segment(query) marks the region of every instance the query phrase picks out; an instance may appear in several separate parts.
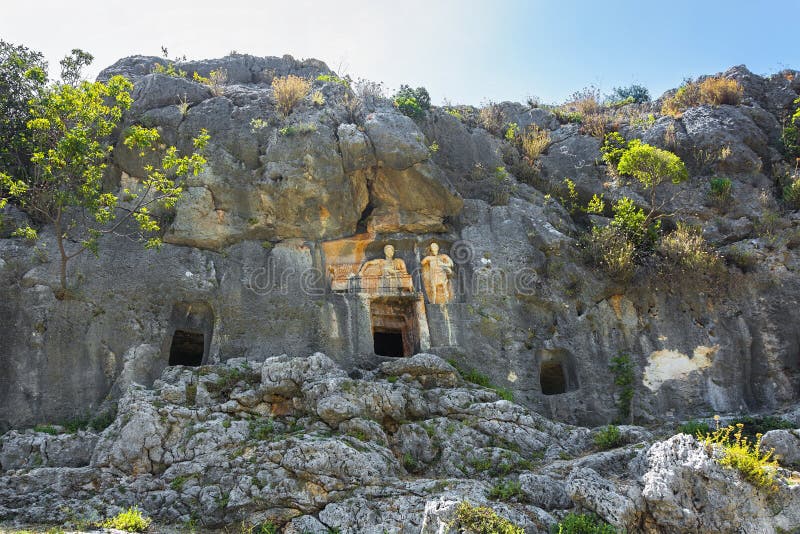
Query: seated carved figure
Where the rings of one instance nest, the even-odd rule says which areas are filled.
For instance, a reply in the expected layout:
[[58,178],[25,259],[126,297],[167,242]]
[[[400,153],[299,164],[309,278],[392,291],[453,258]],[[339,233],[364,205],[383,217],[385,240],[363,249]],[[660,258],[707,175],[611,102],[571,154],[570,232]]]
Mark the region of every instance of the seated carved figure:
[[385,259],[375,259],[365,262],[358,273],[361,280],[361,291],[371,293],[401,291],[414,291],[411,277],[407,272],[405,263],[402,259],[394,258],[395,248],[391,245],[386,245],[384,249]]
[[446,254],[439,254],[439,245],[435,242],[430,245],[431,255],[425,257],[421,262],[422,272],[422,277],[429,302],[433,304],[444,304],[450,302],[453,296],[452,284],[451,280],[454,274],[454,264],[452,259]]

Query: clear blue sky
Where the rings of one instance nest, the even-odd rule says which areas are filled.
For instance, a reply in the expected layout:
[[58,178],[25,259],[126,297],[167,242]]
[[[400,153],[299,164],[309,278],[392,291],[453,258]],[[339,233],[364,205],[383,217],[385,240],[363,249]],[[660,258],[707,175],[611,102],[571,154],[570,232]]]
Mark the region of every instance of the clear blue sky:
[[733,65],[744,64],[759,75],[800,66],[800,0],[780,0],[769,2],[678,0],[663,2],[609,0],[545,2],[535,1],[405,0],[401,1],[225,0],[85,0],[4,0],[0,17],[0,38],[45,52],[56,75],[58,59],[74,47],[83,48],[97,56],[90,76],[122,56],[137,54],[160,55],[160,45],[166,45],[172,54],[197,59],[222,56],[233,50],[256,55],[293,55],[300,58],[316,57],[348,75],[385,82],[392,89],[403,83],[427,86],[435,103],[447,98],[454,103],[479,104],[487,99],[524,101],[528,95],[536,95],[546,102],[561,102],[573,92],[593,83],[606,93],[616,85],[645,84],[654,96],[680,84],[684,77],[720,72]]

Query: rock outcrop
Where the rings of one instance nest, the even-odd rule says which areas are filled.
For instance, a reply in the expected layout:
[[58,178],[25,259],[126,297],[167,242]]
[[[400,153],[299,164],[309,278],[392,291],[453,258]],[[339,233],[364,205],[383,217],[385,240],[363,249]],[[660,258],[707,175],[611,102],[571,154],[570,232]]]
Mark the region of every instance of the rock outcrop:
[[[123,395],[115,421],[101,433],[49,434],[31,431],[6,433],[0,440],[0,519],[22,523],[73,523],[96,521],[136,504],[164,530],[189,523],[204,530],[239,523],[277,526],[284,532],[441,532],[458,520],[457,505],[486,506],[530,533],[545,532],[568,512],[589,511],[630,532],[768,532],[789,531],[800,526],[800,486],[781,483],[773,495],[751,486],[735,470],[717,465],[712,454],[691,437],[682,434],[660,442],[640,427],[622,427],[623,445],[610,451],[596,452],[589,430],[553,422],[499,397],[493,390],[468,385],[451,365],[428,353],[385,365],[354,379],[325,355],[317,353],[305,358],[271,357],[262,362],[234,359],[223,365],[168,368],[150,389],[134,385]],[[519,488],[503,501],[492,490],[509,483]]]

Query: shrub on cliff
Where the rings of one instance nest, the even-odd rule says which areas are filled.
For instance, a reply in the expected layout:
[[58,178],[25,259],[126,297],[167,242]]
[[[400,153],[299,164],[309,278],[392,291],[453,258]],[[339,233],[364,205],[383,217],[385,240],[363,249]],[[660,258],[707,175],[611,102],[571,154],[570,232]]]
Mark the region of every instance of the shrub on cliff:
[[641,85],[633,84],[626,87],[617,87],[613,89],[612,93],[606,100],[617,103],[622,102],[641,103],[650,102],[650,95],[648,89]]
[[664,182],[669,181],[676,185],[688,179],[688,172],[682,160],[676,155],[671,152],[657,148],[647,144],[638,143],[629,147],[622,155],[619,161],[618,170],[621,174],[632,176],[642,185],[649,198],[650,210],[647,216],[647,222],[658,218],[657,212],[665,203],[658,205],[656,197],[656,188]]
[[414,119],[421,118],[430,107],[430,95],[424,87],[419,87],[414,89],[407,85],[401,85],[400,88],[393,97],[393,102],[396,108],[406,115]]

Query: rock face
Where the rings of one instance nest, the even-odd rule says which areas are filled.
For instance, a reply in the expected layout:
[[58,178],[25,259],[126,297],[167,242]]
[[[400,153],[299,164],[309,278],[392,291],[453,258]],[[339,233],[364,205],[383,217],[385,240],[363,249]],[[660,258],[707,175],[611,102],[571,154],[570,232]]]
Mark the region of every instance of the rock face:
[[[643,269],[630,283],[619,283],[586,262],[581,244],[588,217],[559,203],[568,176],[582,201],[601,193],[608,203],[625,195],[642,203],[642,190],[611,175],[599,156],[600,141],[548,110],[507,103],[497,106],[505,121],[547,130],[551,143],[532,166],[510,142],[482,128],[475,120],[435,107],[416,121],[402,115],[384,98],[363,98],[339,83],[316,80],[331,71],[320,61],[233,55],[221,59],[177,64],[187,77],[153,73],[161,58],[129,57],[101,72],[100,80],[120,73],[133,79],[135,103],[123,120],[157,127],[166,141],[185,149],[202,127],[211,133],[207,171],[191,180],[167,225],[162,251],[146,251],[136,244],[103,238],[98,259],[84,254],[69,263],[74,299],[56,300],[57,266],[53,228],[41,227],[39,245],[0,234],[0,431],[43,423],[57,423],[112,408],[133,382],[149,387],[165,368],[187,357],[202,365],[240,358],[254,361],[281,354],[300,357],[322,350],[348,372],[378,369],[391,358],[379,345],[401,330],[409,353],[427,352],[453,360],[464,372],[475,371],[525,405],[561,422],[603,424],[619,418],[622,392],[610,367],[613,358],[627,354],[634,372],[633,420],[646,422],[693,417],[699,414],[775,409],[797,401],[800,383],[796,328],[791,320],[800,291],[797,216],[778,204],[774,178],[792,172],[779,144],[780,124],[799,88],[791,73],[766,79],[738,67],[725,74],[745,86],[743,105],[689,108],[679,119],[659,115],[654,104],[625,106],[618,125],[620,132],[675,151],[690,165],[691,176],[675,201],[664,187],[665,211],[680,207],[683,220],[701,225],[708,240],[731,258],[724,275],[711,281],[672,269]],[[331,289],[335,275],[345,288],[362,263],[382,256],[386,243],[406,265],[414,291],[405,300]],[[453,301],[440,306],[427,298],[419,271],[432,241],[453,260]],[[289,73],[311,79],[312,91],[285,117],[277,112],[271,80]],[[105,180],[110,188],[136,187],[144,165],[119,142]],[[733,199],[723,208],[710,199],[708,179],[719,174],[731,178]],[[426,458],[437,453],[418,428],[408,427],[409,443]],[[228,84],[212,89],[189,78],[224,69]],[[424,379],[443,387],[452,383],[451,370]],[[6,207],[7,220],[26,220],[21,211]],[[353,428],[381,435],[366,419]],[[390,373],[415,375],[411,367]]]
[[[556,423],[500,398],[493,390],[467,385],[453,367],[431,354],[420,354],[353,379],[329,357],[317,352],[307,358],[271,357],[262,362],[234,359],[220,365],[167,368],[151,389],[131,385],[120,401],[117,417],[102,433],[55,434],[10,432],[0,438],[0,518],[19,522],[70,523],[103,518],[135,503],[163,529],[193,521],[207,529],[234,524],[270,524],[288,532],[444,532],[459,521],[456,508],[463,502],[488,508],[531,533],[545,533],[568,511],[592,511],[610,523],[633,532],[766,532],[789,531],[800,526],[800,486],[781,485],[771,496],[745,482],[735,470],[719,466],[708,451],[689,436],[681,435],[653,443],[650,433],[635,426],[621,429],[628,446],[596,453],[589,430]],[[493,488],[518,483],[518,493],[504,502],[492,497]]]

